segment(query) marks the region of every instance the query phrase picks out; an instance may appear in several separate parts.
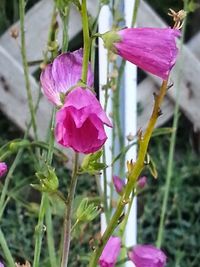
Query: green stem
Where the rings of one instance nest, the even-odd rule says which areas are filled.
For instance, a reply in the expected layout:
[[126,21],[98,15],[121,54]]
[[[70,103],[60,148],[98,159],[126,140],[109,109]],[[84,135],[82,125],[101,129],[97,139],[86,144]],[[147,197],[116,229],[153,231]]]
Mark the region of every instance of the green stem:
[[50,124],[49,139],[49,146],[47,156],[47,164],[50,165],[52,161],[54,148],[54,129],[55,119],[56,109],[54,106],[52,113],[51,121]]
[[82,6],[81,10],[82,16],[83,34],[84,48],[83,60],[82,71],[82,76],[81,78],[83,83],[87,83],[87,76],[89,60],[90,51],[91,39],[90,41],[89,28],[88,19],[87,8],[86,1],[88,0],[82,0]]
[[[164,227],[167,208],[167,207],[169,196],[171,181],[172,176],[173,172],[174,152],[175,151],[176,139],[177,132],[179,119],[179,101],[180,91],[181,73],[179,68],[177,79],[176,96],[176,101],[174,113],[173,126],[174,131],[173,131],[171,135],[169,152],[167,168],[166,180],[164,188],[164,193],[160,219],[156,245],[159,249],[162,245],[163,240],[164,236]],[[180,51],[180,55],[182,50],[185,33],[186,24],[186,20],[185,18],[184,27],[182,33]],[[177,67],[181,68],[183,63],[181,59],[178,66]],[[185,11],[186,9],[187,4],[188,0],[184,1],[184,5]]]
[[68,49],[69,40],[68,31],[68,27],[69,17],[70,9],[68,5],[65,9],[64,14],[61,15],[62,22],[63,26],[63,30],[62,43],[62,51],[63,53],[67,51]]
[[69,252],[71,237],[71,221],[73,208],[73,204],[74,200],[75,192],[77,181],[78,160],[78,153],[75,153],[75,159],[73,171],[72,175],[71,182],[68,195],[66,208],[65,213],[64,222],[63,245],[62,258],[61,267],[67,267],[68,262]]
[[0,244],[5,257],[7,262],[9,266],[10,267],[14,267],[16,266],[14,261],[13,259],[7,243],[4,235],[1,229],[0,230]]
[[22,151],[24,150],[20,149],[17,154],[12,164],[6,177],[5,181],[1,195],[0,200],[0,220],[1,220],[3,213],[4,208],[3,210],[3,208],[4,204],[8,189],[9,184],[12,177],[14,171],[20,159],[21,159],[22,153]]
[[144,162],[148,147],[150,139],[158,117],[159,115],[160,107],[167,90],[167,81],[163,81],[160,91],[159,90],[159,95],[155,96],[155,101],[153,111],[144,135],[140,137],[139,144],[139,149],[138,158],[135,164],[130,165],[128,175],[128,182],[126,186],[123,194],[118,203],[116,210],[111,219],[102,237],[101,242],[98,248],[93,252],[89,265],[89,267],[96,267],[99,258],[107,241],[114,231],[118,224],[118,221],[123,211],[126,204],[130,202],[130,195],[134,188],[138,178],[144,166]]
[[52,216],[50,204],[48,199],[47,198],[47,203],[45,217],[46,221],[47,233],[47,239],[49,254],[51,267],[53,267],[58,266],[56,258],[55,247],[54,240],[53,235],[54,237],[53,231],[53,227]]
[[19,0],[19,5],[20,21],[21,39],[21,54],[23,63],[24,73],[25,80],[26,86],[27,95],[29,108],[31,116],[31,122],[33,127],[34,135],[36,140],[38,139],[37,134],[37,127],[36,122],[35,111],[33,103],[32,95],[29,77],[29,73],[27,59],[26,54],[25,35],[24,25],[25,9],[25,1],[23,0]]
[[35,245],[34,256],[33,267],[39,267],[40,265],[40,255],[41,251],[42,239],[44,232],[44,226],[43,224],[44,218],[47,202],[47,197],[45,193],[43,193],[41,202],[40,207],[38,219],[38,223],[36,227],[35,228]]
[[135,2],[133,12],[132,20],[131,27],[135,27],[135,26],[137,19],[138,9],[140,4],[140,0],[135,0]]
[[[50,226],[50,228],[47,227],[47,235],[48,247],[49,251],[54,251],[54,253],[50,256],[50,260],[56,261],[56,258],[54,258],[55,252],[53,238],[53,229],[51,226],[51,222],[52,218],[50,218],[51,216],[51,209],[50,205],[47,204],[48,200],[46,194],[47,193],[42,193],[42,198],[40,206],[39,214],[38,219],[38,223],[36,227],[35,234],[36,238],[35,239],[35,243],[34,260],[33,267],[38,267],[39,265],[42,241],[43,233],[42,229],[44,218],[45,213],[47,213],[48,219],[48,226]],[[47,155],[46,159],[47,163],[47,165],[50,165],[52,161],[54,146],[54,136],[53,132],[55,119],[55,107],[52,112],[52,115],[49,132],[50,132],[49,139],[49,146]]]

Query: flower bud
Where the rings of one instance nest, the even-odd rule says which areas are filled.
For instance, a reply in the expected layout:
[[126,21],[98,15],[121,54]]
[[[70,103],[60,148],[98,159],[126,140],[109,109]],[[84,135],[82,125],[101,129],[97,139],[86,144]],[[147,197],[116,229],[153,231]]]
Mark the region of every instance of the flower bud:
[[4,162],[0,162],[0,177],[1,177],[7,172],[8,168],[6,163]]
[[119,177],[115,175],[112,177],[114,186],[117,193],[121,195],[125,186],[125,181]]
[[137,245],[133,247],[133,250],[128,253],[128,256],[130,260],[134,263],[136,267],[147,267],[145,266],[152,267],[162,267],[166,266],[166,260],[167,258],[165,254],[159,249],[151,245]]
[[100,267],[114,267],[116,263],[118,256],[120,252],[121,246],[121,241],[119,237],[115,237],[111,236],[108,241],[99,259],[99,263]]
[[141,189],[142,189],[146,186],[147,182],[147,177],[145,176],[141,176],[143,177],[140,177],[137,183],[137,186]]

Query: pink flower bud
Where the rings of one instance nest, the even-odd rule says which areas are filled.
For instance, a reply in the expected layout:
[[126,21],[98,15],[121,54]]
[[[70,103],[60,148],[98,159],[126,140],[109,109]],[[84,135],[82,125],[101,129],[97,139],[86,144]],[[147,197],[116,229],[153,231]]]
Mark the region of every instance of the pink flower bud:
[[175,63],[178,51],[175,41],[176,37],[180,36],[180,31],[176,29],[167,28],[163,29],[159,28],[126,28],[116,32],[112,31],[104,34],[102,36],[106,47],[119,55],[125,59],[136,65],[142,69],[155,75],[165,80],[167,79],[170,71]]
[[113,237],[111,236],[106,245],[99,259],[99,263],[100,267],[114,267],[116,263],[118,256],[120,252],[121,246],[121,241],[119,237]]
[[5,162],[0,162],[0,177],[2,177],[7,171],[8,170],[7,165]]
[[143,177],[140,177],[137,183],[138,187],[141,189],[143,189],[147,183],[147,177],[145,176],[141,176]]
[[137,245],[133,247],[133,250],[128,253],[128,256],[130,260],[134,263],[136,267],[162,267],[166,266],[166,260],[167,258],[165,254],[159,249],[151,245]]
[[94,94],[88,89],[76,88],[69,93],[65,99],[64,105],[61,109],[57,111],[56,118],[56,123],[55,134],[57,142],[65,147],[71,147],[74,151],[83,153],[87,154],[92,153],[98,151],[102,147],[105,142],[107,138],[104,128],[104,124],[112,128],[112,125]]
[[117,193],[121,194],[123,190],[125,185],[125,181],[119,177],[115,175],[112,177],[114,186]]

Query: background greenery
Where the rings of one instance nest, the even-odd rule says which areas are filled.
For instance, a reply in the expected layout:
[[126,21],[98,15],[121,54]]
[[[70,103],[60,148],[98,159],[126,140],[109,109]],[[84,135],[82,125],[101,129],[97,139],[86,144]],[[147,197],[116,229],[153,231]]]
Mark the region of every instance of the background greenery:
[[[198,267],[200,259],[199,245],[200,243],[200,228],[199,224],[200,220],[200,187],[199,178],[200,174],[199,155],[199,134],[194,134],[192,125],[182,114],[180,118],[176,148],[172,181],[168,206],[165,236],[163,247],[169,259],[168,267]],[[34,166],[32,166],[32,156],[30,151],[26,151],[23,155],[20,165],[16,169],[10,189],[15,188],[15,190],[10,192],[11,200],[8,205],[1,223],[2,228],[5,234],[14,257],[21,262],[25,259],[30,260],[33,256],[34,241],[33,237],[37,218],[38,205],[40,198],[40,194],[32,189],[28,184],[35,181],[34,172]],[[165,181],[167,160],[168,158],[169,136],[155,137],[150,147],[150,153],[156,163],[159,175],[158,180],[154,180],[147,172],[148,180],[148,186],[138,199],[138,243],[154,243],[156,240]],[[88,249],[88,242],[92,246],[93,244],[90,238],[93,233],[97,232],[99,226],[97,222],[95,224],[89,225],[86,229],[82,228],[72,244],[73,252],[70,258],[70,267],[85,266],[84,261],[82,257]],[[10,1],[0,0],[0,34],[2,34],[6,28],[18,19],[18,1],[14,0]],[[15,138],[22,137],[23,135],[12,122],[8,121],[4,114],[0,113],[0,127],[1,131],[0,140],[0,146],[6,142]],[[179,10],[182,6],[182,1],[154,1],[149,0],[149,2],[163,18],[167,20],[166,14],[169,6]],[[88,178],[80,177],[78,187],[78,196],[94,195],[96,191],[95,182],[93,177]],[[197,18],[200,10],[197,10],[189,15],[186,36],[187,41],[199,29],[199,24]],[[56,170],[59,177],[66,177],[60,188],[66,188],[70,173],[61,167],[59,162],[55,161]],[[60,216],[55,216],[54,228],[57,229],[61,224]],[[48,261],[45,257],[45,251],[43,250],[42,261],[42,267],[48,267]],[[55,215],[62,214],[62,207],[58,207],[61,209],[55,210]],[[28,2],[27,9],[36,2],[32,0]],[[59,241],[59,230],[55,240]],[[166,126],[171,126],[173,122],[169,121]],[[44,237],[43,241],[45,246],[46,239]]]

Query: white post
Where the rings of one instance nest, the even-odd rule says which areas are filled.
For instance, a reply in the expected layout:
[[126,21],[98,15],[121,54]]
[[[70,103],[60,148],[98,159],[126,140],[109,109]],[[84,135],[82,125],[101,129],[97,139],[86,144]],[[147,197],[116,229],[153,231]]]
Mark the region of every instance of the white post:
[[[125,145],[129,145],[128,144],[127,136],[131,134],[131,135],[135,136],[137,131],[137,122],[136,124],[137,118],[137,70],[136,66],[127,61],[125,66],[124,83],[125,81],[124,91],[124,95],[125,117]],[[127,224],[125,235],[125,243],[127,247],[132,246],[136,244],[137,238],[137,203],[135,198],[131,209],[129,218]],[[125,23],[127,27],[131,27],[133,11],[135,3],[134,0],[131,1],[125,0],[124,3]],[[126,154],[126,161],[131,159],[136,160],[136,146],[133,146]],[[131,267],[134,265],[130,262],[127,262],[125,266],[127,267]]]
[[[108,55],[107,49],[105,49],[102,41],[100,37],[99,39],[99,51],[98,49],[99,55],[99,85],[100,101],[102,105],[103,106],[104,106],[105,100],[105,91],[101,89],[103,85],[107,84],[107,70],[108,60],[107,53]],[[104,5],[101,10],[99,17],[99,33],[103,33],[110,30],[111,26],[110,18],[110,11],[108,5]],[[105,148],[106,162],[109,165],[112,161],[111,147],[112,143],[112,129],[107,127],[106,128],[106,133],[108,137],[108,139],[106,142]],[[103,234],[106,228],[106,223],[105,214],[101,214],[101,233]],[[112,180],[112,176],[111,178],[112,173],[111,168],[107,168],[106,171],[108,185]],[[107,114],[109,114],[112,110],[111,97],[109,97],[107,105]],[[108,199],[109,201],[110,193],[110,188],[111,187],[107,186],[107,193]],[[103,189],[103,175],[101,178],[101,185]]]
[[[137,117],[136,105],[137,101],[136,96],[136,78],[137,72],[136,67],[132,64],[127,61],[125,66],[124,81],[124,95],[125,119],[124,117],[125,125],[124,133],[125,141],[125,145],[129,144],[126,137],[131,133],[134,137],[136,134],[136,115]],[[107,51],[104,47],[101,38],[99,41],[99,67],[100,101],[103,107],[105,101],[104,92],[101,87],[107,83]],[[125,234],[125,240],[126,246],[131,246],[136,244],[137,228],[136,204],[136,200],[135,200],[132,207]],[[111,16],[110,11],[108,6],[103,6],[99,18],[99,32],[103,33],[111,29]],[[124,2],[124,9],[126,26],[131,27],[132,16],[134,4],[134,0],[130,1],[126,0]],[[112,161],[112,157],[110,148],[112,143],[112,129],[108,128],[106,130],[108,138],[105,146],[106,156],[106,161],[108,165]],[[131,159],[135,160],[136,156],[136,147],[132,147],[126,154],[126,161]],[[106,227],[105,215],[103,214],[101,217],[101,232],[103,233]],[[107,115],[111,112],[112,108],[111,103],[111,97],[109,97],[107,108]],[[108,168],[107,171],[108,183],[110,183],[112,178],[111,175],[111,168]],[[132,263],[126,262],[126,267],[132,266]],[[110,189],[108,186],[108,199],[110,196]],[[103,179],[101,179],[101,183],[103,186]]]

